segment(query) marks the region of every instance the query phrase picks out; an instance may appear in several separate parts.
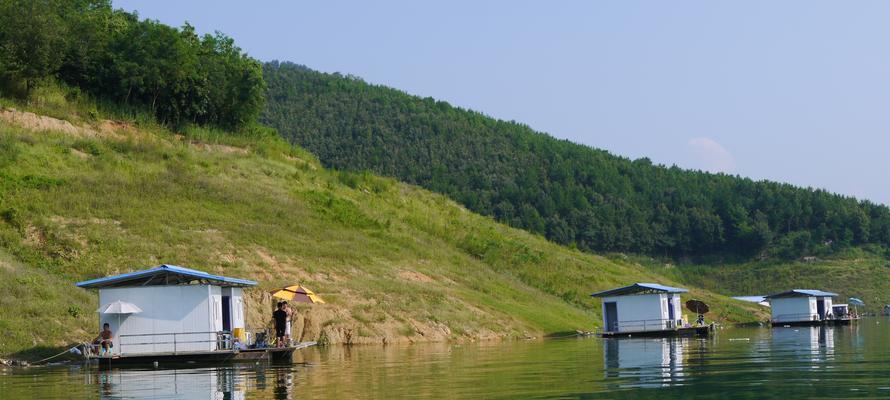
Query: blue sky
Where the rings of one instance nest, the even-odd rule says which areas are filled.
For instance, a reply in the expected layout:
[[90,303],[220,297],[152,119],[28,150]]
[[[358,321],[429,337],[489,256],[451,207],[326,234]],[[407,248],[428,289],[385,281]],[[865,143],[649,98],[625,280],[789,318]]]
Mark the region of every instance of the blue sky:
[[201,32],[223,31],[256,59],[293,61],[321,71],[346,73],[422,96],[431,96],[502,119],[521,121],[540,131],[632,158],[648,157],[656,162],[818,187],[890,205],[890,187],[886,180],[890,157],[890,1],[755,1],[733,2],[695,1],[466,1],[430,2],[408,1],[212,1],[115,1],[115,6],[177,26],[188,20]]

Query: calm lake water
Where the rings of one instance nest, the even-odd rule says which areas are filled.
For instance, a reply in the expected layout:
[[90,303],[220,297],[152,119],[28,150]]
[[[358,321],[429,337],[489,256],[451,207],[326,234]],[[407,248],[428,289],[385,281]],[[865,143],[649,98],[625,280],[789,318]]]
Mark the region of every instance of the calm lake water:
[[890,318],[866,318],[857,325],[842,327],[725,329],[708,339],[609,339],[591,338],[480,344],[429,344],[405,346],[365,346],[302,350],[294,365],[250,364],[214,367],[103,370],[77,365],[0,371],[0,399],[32,398],[49,399],[97,398],[102,399],[144,398],[230,399],[479,398],[699,398],[890,398]]

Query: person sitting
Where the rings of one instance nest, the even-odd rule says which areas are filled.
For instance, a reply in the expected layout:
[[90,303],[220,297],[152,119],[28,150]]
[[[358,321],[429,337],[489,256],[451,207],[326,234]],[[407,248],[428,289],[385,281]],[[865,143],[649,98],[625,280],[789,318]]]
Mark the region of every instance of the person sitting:
[[234,349],[239,351],[243,350],[247,350],[249,348],[242,342],[241,342],[240,338],[236,337],[234,339],[233,345]]
[[113,334],[110,328],[109,323],[103,323],[103,330],[99,334],[94,340],[93,343],[99,351],[99,356],[110,356],[113,345]]
[[284,347],[286,340],[286,331],[288,314],[284,309],[284,302],[279,302],[277,305],[277,310],[272,313],[275,325],[276,337],[278,347]]
[[696,320],[696,325],[701,326],[703,326],[705,323],[704,315],[703,314],[699,314]]

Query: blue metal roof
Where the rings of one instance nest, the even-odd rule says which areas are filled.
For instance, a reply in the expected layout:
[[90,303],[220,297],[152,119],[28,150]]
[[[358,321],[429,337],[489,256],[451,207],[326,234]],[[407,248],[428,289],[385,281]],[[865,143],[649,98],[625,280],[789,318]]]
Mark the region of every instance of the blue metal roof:
[[203,284],[210,284],[219,286],[240,287],[254,286],[258,283],[250,280],[213,275],[205,272],[173,265],[164,264],[154,268],[84,281],[76,283],[77,287],[93,289],[115,287],[128,287],[162,285],[174,285],[191,284],[196,281]]
[[760,295],[757,295],[753,296],[736,296],[732,297],[732,298],[737,300],[749,302],[756,303],[764,305],[769,305],[766,301],[766,296]]
[[803,289],[794,289],[791,290],[766,296],[764,297],[768,299],[772,298],[789,297],[835,297],[839,295],[832,292],[828,292],[819,290]]
[[667,286],[654,283],[634,283],[634,284],[620,288],[612,289],[591,294],[594,297],[602,297],[626,295],[649,292],[647,293],[684,293],[688,291],[686,289]]

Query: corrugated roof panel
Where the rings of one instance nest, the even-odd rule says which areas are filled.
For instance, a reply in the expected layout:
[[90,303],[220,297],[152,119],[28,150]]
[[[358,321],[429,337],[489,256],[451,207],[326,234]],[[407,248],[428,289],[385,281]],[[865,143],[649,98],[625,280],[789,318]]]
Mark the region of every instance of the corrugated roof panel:
[[257,282],[249,280],[215,275],[193,269],[172,265],[165,264],[160,266],[144,270],[79,282],[75,285],[82,288],[94,288],[140,286],[178,284],[188,284],[197,280],[221,286],[232,286],[239,287],[256,286]]
[[836,293],[810,289],[794,289],[787,291],[778,293],[765,296],[768,300],[770,298],[789,297],[835,297],[839,295]]
[[684,293],[688,291],[686,289],[667,286],[655,283],[634,283],[634,284],[627,286],[594,293],[590,296],[597,297],[602,297],[622,295],[627,295],[644,292],[669,293]]

